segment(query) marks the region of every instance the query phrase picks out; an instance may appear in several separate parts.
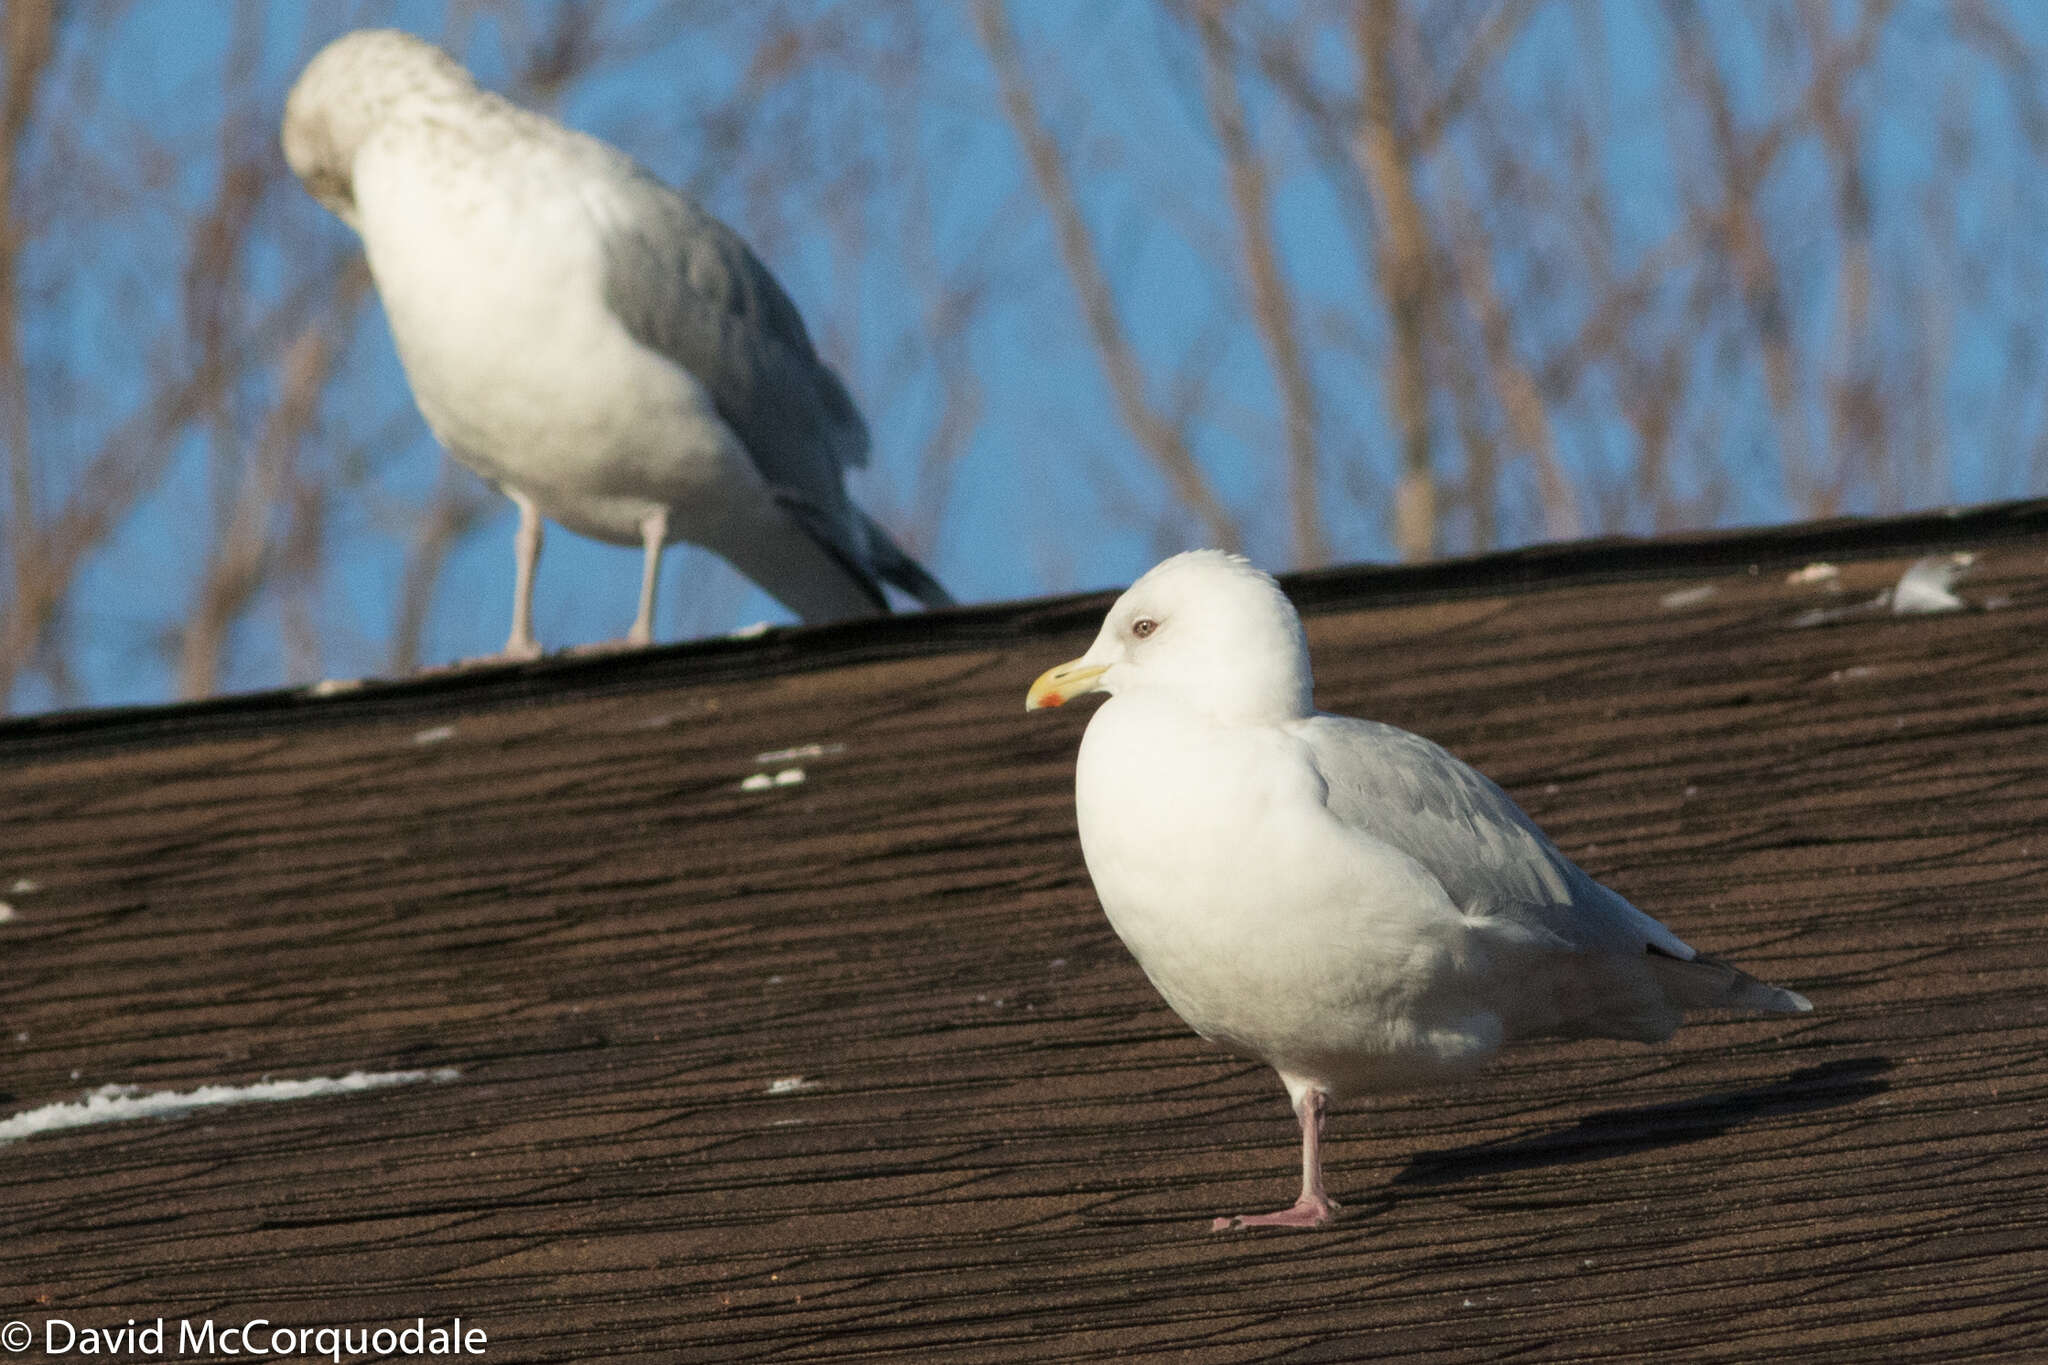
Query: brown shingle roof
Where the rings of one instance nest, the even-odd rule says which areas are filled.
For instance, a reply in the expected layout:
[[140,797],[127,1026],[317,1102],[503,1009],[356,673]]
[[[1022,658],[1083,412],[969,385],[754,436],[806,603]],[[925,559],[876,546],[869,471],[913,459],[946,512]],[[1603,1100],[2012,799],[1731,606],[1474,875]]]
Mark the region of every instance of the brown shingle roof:
[[[1070,783],[1080,715],[1022,713],[1029,678],[1084,646],[1105,598],[1032,603],[373,688],[317,702],[291,693],[162,710],[16,720],[0,735],[0,979],[3,1113],[117,1082],[168,1088],[395,1068],[459,1067],[459,1081],[50,1134],[1,1148],[0,1317],[116,1327],[130,1317],[360,1326],[462,1317],[508,1360],[1078,1360],[1158,1354],[1199,1361],[2038,1358],[2048,1326],[2048,878],[2048,503],[1962,516],[1547,550],[1419,569],[1330,571],[1291,582],[1308,612],[1322,704],[1422,730],[1491,772],[1585,865],[1695,942],[1814,997],[1800,1021],[1704,1020],[1657,1050],[1597,1043],[1511,1049],[1483,1087],[1339,1109],[1327,1169],[1349,1216],[1325,1233],[1209,1234],[1211,1213],[1282,1203],[1293,1192],[1294,1132],[1275,1078],[1202,1044],[1161,1005],[1099,915],[1074,843]],[[1814,557],[1842,560],[1843,601],[1873,594],[1922,552],[1958,545],[1981,553],[1964,595],[1998,610],[1789,628],[1827,594],[1784,575]],[[802,783],[744,791],[744,778],[801,767]]]

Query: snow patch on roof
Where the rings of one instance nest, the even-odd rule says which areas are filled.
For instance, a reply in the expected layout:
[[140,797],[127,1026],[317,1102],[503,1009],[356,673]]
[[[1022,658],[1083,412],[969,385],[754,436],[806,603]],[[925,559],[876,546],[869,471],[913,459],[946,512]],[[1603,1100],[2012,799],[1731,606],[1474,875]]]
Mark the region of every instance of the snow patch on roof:
[[1660,599],[1660,605],[1667,610],[1678,610],[1698,605],[1714,597],[1719,589],[1710,583],[1696,586],[1667,592]]
[[799,759],[815,759],[844,752],[846,747],[843,743],[826,744],[812,743],[757,754],[752,761],[762,765],[787,762]]
[[460,1073],[454,1068],[439,1069],[383,1072],[354,1071],[342,1076],[261,1082],[245,1085],[210,1085],[187,1091],[145,1091],[134,1085],[109,1084],[88,1093],[82,1101],[52,1103],[0,1120],[0,1146],[40,1133],[141,1119],[176,1117],[200,1108],[326,1097],[423,1082],[442,1083],[456,1079]]

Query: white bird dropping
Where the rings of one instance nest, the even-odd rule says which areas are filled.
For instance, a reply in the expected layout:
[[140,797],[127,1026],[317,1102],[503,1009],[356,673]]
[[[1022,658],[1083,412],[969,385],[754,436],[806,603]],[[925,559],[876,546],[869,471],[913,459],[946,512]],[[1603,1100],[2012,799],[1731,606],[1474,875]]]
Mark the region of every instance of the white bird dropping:
[[530,600],[545,518],[596,539],[644,550],[639,606],[627,642],[650,643],[660,553],[681,539],[715,550],[806,621],[885,613],[884,582],[935,606],[949,603],[945,591],[846,496],[844,468],[866,463],[869,432],[841,381],[816,353],[794,304],[736,233],[614,149],[478,88],[469,72],[431,44],[395,30],[364,30],[334,40],[309,63],[288,97],[281,137],[286,159],[312,196],[359,233],[420,413],[446,449],[518,506],[514,615],[506,656],[535,657]]
[[1384,724],[1313,711],[1308,653],[1297,613],[1274,580],[1234,555],[1196,550],[1155,566],[1115,602],[1088,653],[1041,675],[1027,692],[1026,709],[1055,706],[1090,691],[1111,694],[1090,720],[1077,758],[1076,805],[1084,859],[1109,921],[1168,1004],[1205,1039],[1274,1067],[1290,1096],[1302,1134],[1302,1189],[1288,1209],[1216,1220],[1215,1226],[1318,1226],[1337,1210],[1323,1187],[1319,1143],[1328,1101],[1452,1079],[1475,1069],[1509,1040],[1543,1036],[1662,1041],[1692,1008],[1804,1013],[1808,1001],[1701,954],[1569,861],[1497,785],[1429,740]]

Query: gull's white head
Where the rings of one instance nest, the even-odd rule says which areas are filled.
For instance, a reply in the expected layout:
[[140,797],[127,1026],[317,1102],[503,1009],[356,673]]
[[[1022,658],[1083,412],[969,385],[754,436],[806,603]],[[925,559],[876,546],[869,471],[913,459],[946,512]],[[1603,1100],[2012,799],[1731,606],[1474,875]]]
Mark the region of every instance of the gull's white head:
[[1057,706],[1087,692],[1164,697],[1225,722],[1258,723],[1297,719],[1310,714],[1312,686],[1306,643],[1297,612],[1274,579],[1240,557],[1211,549],[1178,554],[1150,570],[1116,601],[1086,655],[1041,674],[1027,693],[1026,710]]
[[386,118],[410,100],[446,101],[476,94],[476,85],[466,69],[434,45],[398,30],[373,29],[351,32],[326,45],[305,68],[288,96],[280,135],[289,167],[318,201],[352,227],[357,227],[353,188],[355,154]]

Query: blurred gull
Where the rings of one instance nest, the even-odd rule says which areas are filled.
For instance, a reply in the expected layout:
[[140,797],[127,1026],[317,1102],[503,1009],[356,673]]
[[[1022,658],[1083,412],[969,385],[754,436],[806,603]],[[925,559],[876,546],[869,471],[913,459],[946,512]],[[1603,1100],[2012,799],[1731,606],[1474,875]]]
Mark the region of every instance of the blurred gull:
[[1925,556],[1907,568],[1891,592],[1890,607],[1893,614],[1933,614],[1964,610],[1970,605],[1953,591],[1953,587],[1975,564],[1976,556],[1969,551]]
[[[1909,566],[1893,586],[1885,588],[1871,598],[1839,606],[1811,609],[1791,619],[1792,628],[1805,628],[1884,615],[1938,614],[1966,610],[1972,605],[1953,590],[1955,584],[1973,568],[1977,557],[1970,552],[1938,553],[1922,557]],[[1987,609],[1998,603],[1986,602]]]
[[1313,711],[1308,653],[1297,614],[1274,580],[1235,556],[1199,550],[1162,562],[1118,599],[1086,655],[1043,673],[1028,690],[1027,709],[1059,705],[1089,691],[1112,695],[1089,722],[1078,758],[1075,799],[1084,858],[1108,919],[1166,1001],[1203,1037],[1277,1069],[1302,1127],[1301,1196],[1289,1209],[1216,1221],[1216,1226],[1317,1226],[1335,1213],[1322,1181],[1319,1144],[1327,1101],[1461,1077],[1510,1040],[1540,1036],[1663,1041],[1694,1008],[1804,1013],[1808,1001],[1699,953],[1569,861],[1498,786],[1430,741],[1387,725]]
[[868,430],[843,385],[816,353],[797,310],[765,267],[730,229],[616,150],[478,88],[470,74],[436,47],[402,32],[369,29],[334,40],[303,71],[287,102],[281,139],[290,165],[312,195],[360,234],[406,374],[426,422],[452,455],[504,492],[518,508],[516,600],[507,656],[535,657],[530,595],[546,517],[589,537],[644,548],[639,608],[627,641],[651,641],[658,561],[665,544],[684,539],[715,550],[805,621],[885,613],[884,582],[934,606],[951,600],[937,582],[846,497],[843,471],[867,461]]

